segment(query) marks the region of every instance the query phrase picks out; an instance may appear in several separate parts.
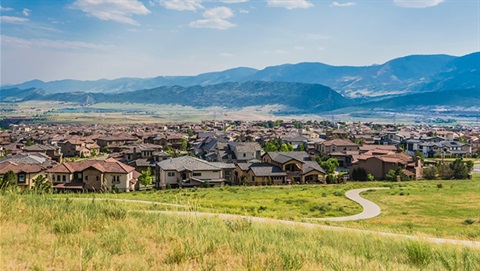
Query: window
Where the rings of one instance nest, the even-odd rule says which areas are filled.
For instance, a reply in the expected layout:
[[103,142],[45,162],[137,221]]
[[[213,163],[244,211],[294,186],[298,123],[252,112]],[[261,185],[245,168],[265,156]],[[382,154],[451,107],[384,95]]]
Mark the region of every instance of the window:
[[243,153],[243,157],[246,157],[246,153]]
[[116,175],[112,176],[112,183],[117,184],[121,183],[120,182],[120,177],[119,175]]
[[56,175],[56,178],[57,182],[60,182],[60,175]]
[[173,172],[168,172],[167,175],[169,177],[174,177],[175,175],[175,173]]
[[88,181],[88,176],[85,176],[85,181]]
[[99,181],[100,180],[99,176],[96,176],[96,181]]
[[66,182],[66,175],[62,175],[62,181],[65,182]]
[[201,176],[201,172],[194,172],[193,175],[195,177],[200,177]]
[[25,182],[25,175],[21,174],[19,174],[18,177],[18,182]]

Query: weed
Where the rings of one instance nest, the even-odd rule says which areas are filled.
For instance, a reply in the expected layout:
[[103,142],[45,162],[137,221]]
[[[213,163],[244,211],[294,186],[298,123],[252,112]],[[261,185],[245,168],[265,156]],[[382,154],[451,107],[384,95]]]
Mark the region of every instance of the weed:
[[411,264],[421,268],[424,268],[429,265],[433,257],[432,254],[431,247],[426,244],[419,242],[413,241],[409,241],[404,247],[408,261]]

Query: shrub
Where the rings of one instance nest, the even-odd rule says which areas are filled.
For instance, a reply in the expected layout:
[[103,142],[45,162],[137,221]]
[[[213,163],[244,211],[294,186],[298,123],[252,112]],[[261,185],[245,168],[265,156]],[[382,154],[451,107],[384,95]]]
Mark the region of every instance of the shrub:
[[436,185],[438,189],[439,187],[439,189],[443,188],[443,185],[440,183]]
[[467,219],[462,222],[466,225],[470,225],[476,222],[475,220],[471,219]]

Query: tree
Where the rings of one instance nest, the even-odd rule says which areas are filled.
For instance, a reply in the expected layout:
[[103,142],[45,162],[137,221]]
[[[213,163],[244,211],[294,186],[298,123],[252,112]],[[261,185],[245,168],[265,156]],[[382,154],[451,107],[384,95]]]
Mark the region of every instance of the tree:
[[274,152],[278,151],[277,145],[274,143],[270,141],[265,143],[264,151],[267,152]]
[[399,177],[401,181],[406,181],[408,180],[408,176],[404,173],[402,168],[400,167],[398,167],[394,170],[390,170],[386,175],[386,180],[393,181],[397,181],[398,177]]
[[436,167],[432,166],[428,167],[425,167],[423,170],[423,177],[428,180],[434,180],[436,178],[438,171]]
[[415,152],[415,156],[416,156],[420,157],[423,162],[424,158],[423,152],[419,151],[421,150],[416,150]]
[[187,149],[187,140],[184,138],[182,138],[181,141],[181,149],[182,151],[186,151]]
[[109,153],[109,150],[107,146],[103,146],[101,149],[101,152],[105,153]]
[[305,151],[305,148],[303,144],[300,144],[298,150],[301,151]]
[[151,184],[153,180],[153,176],[152,178],[150,167],[148,167],[147,170],[143,170],[141,173],[141,174],[138,179],[142,185],[146,186],[147,185]]
[[188,136],[190,137],[194,135],[194,131],[193,130],[189,128],[187,131]]
[[91,156],[95,157],[96,155],[97,157],[97,153],[98,154],[96,149],[92,149],[91,154]]
[[35,192],[40,193],[48,193],[52,191],[53,186],[52,182],[42,175],[38,175],[33,181],[34,185],[33,188]]
[[375,179],[375,178],[372,174],[368,173],[367,176],[367,181],[374,181]]
[[473,163],[472,161],[468,161],[466,162],[461,159],[456,159],[455,161],[449,164],[449,168],[452,170],[454,179],[464,179],[468,178],[473,168]]
[[280,147],[280,150],[278,151],[283,152],[288,152],[288,149],[287,144],[283,143],[282,143]]
[[248,184],[248,179],[246,175],[242,175],[241,180],[241,184],[245,186],[246,185]]
[[34,143],[31,138],[28,138],[25,145],[27,146],[31,146],[35,144]]
[[1,190],[5,190],[11,187],[12,187],[16,186],[17,182],[17,177],[15,173],[11,170],[9,170],[3,177],[3,178],[0,183],[0,188]]
[[333,158],[330,158],[326,161],[320,161],[319,165],[325,170],[327,174],[331,174],[335,173],[336,168],[339,166],[339,163],[337,159]]

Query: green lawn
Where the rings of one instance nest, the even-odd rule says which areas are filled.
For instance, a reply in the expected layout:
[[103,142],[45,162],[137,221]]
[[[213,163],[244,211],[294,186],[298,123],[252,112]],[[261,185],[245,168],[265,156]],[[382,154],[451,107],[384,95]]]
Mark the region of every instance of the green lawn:
[[339,223],[331,223],[329,224],[351,227],[419,235],[425,235],[439,237],[447,237],[457,239],[480,240],[480,175],[474,175],[474,180],[444,180],[409,182],[396,185],[390,190],[369,191],[361,194],[366,198],[378,204],[382,210],[382,214],[378,217],[369,220]]
[[[451,180],[417,181],[398,183],[379,182],[363,183],[351,183],[339,185],[290,186],[260,187],[230,187],[203,189],[176,189],[161,191],[139,191],[130,193],[110,194],[89,194],[55,195],[55,197],[93,197],[135,199],[187,205],[185,208],[160,205],[147,205],[127,203],[130,209],[183,210],[248,215],[302,221],[348,227],[409,234],[472,240],[480,240],[480,175],[474,175],[474,180]],[[380,216],[369,220],[345,222],[319,222],[308,219],[318,217],[346,216],[361,212],[361,206],[347,199],[344,194],[347,190],[365,187],[384,187],[385,185],[392,189],[366,192],[362,195],[380,205],[382,212]],[[438,184],[442,184],[442,188],[437,188]]]

